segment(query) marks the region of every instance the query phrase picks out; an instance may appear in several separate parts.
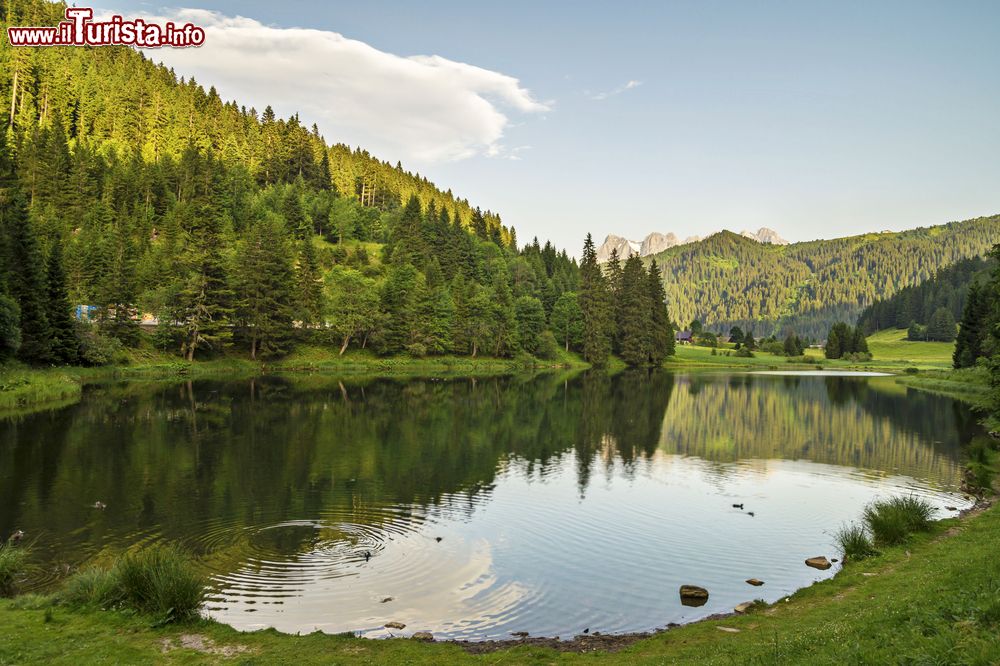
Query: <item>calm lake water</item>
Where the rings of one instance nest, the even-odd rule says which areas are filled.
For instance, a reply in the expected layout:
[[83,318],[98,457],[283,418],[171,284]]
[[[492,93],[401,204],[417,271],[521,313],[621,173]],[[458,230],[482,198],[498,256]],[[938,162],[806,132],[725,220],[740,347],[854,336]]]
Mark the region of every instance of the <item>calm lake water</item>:
[[[874,498],[914,492],[934,503],[941,518],[969,505],[959,490],[962,445],[977,432],[973,415],[954,400],[902,389],[893,378],[643,373],[528,378],[338,381],[314,376],[180,384],[140,383],[92,387],[77,406],[0,422],[0,536],[22,528],[36,544],[31,586],[42,590],[78,563],[140,543],[178,541],[196,553],[212,580],[208,613],[243,630],[271,626],[283,631],[353,631],[371,637],[386,636],[388,620],[407,624],[402,634],[428,629],[440,638],[503,638],[515,631],[568,638],[584,630],[611,632],[648,630],[731,610],[734,604],[759,597],[771,601],[836,572],[808,569],[802,560],[817,555],[836,557],[832,534]],[[702,607],[683,606],[677,593],[681,583],[705,586],[712,596]],[[757,589],[743,582],[752,576],[767,582]]]

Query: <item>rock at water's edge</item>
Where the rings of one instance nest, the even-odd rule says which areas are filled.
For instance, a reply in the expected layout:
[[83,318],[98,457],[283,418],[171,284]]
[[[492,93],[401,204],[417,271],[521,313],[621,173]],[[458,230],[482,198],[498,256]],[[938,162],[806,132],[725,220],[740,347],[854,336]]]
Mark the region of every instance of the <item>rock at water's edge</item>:
[[824,570],[831,568],[832,564],[825,556],[817,556],[805,560],[806,565],[817,569]]
[[414,633],[411,637],[412,640],[423,641],[433,641],[434,639],[432,633],[427,631],[419,631]]

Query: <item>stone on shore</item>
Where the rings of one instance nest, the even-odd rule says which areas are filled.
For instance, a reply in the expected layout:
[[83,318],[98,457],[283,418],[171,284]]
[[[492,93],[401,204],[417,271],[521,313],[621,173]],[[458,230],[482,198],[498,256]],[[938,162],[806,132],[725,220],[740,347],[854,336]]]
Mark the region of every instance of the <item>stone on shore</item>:
[[433,641],[434,639],[433,634],[428,631],[419,631],[414,633],[411,637],[412,640],[423,641]]
[[831,568],[832,564],[825,556],[818,556],[816,557],[812,557],[805,560],[806,565],[816,569],[825,570]]

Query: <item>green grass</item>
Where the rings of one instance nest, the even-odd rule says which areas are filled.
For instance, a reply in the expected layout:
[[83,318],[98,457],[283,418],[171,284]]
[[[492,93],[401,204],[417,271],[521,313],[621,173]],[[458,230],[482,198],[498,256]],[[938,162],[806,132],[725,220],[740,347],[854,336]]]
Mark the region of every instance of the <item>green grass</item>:
[[869,348],[875,360],[899,362],[920,368],[951,368],[955,343],[910,341],[906,340],[907,330],[888,329],[874,334],[867,339]]
[[82,391],[80,377],[74,368],[37,370],[14,364],[0,367],[0,413],[23,410],[34,406],[58,406],[78,401]]
[[907,541],[915,532],[927,532],[932,525],[933,507],[928,502],[914,496],[898,496],[885,500],[877,500],[865,508],[863,518],[866,526],[876,544],[884,546],[898,545]]
[[18,577],[25,571],[28,562],[30,551],[27,547],[0,542],[0,596],[6,596],[12,594],[16,589]]
[[[155,626],[146,615],[53,607],[43,599],[0,602],[0,664],[183,663],[217,663],[223,659],[217,654],[179,646],[182,635],[196,635],[209,642],[209,649],[235,649],[234,663],[275,664],[361,664],[384,663],[429,664],[662,664],[842,664],[847,663],[992,664],[1000,653],[1000,570],[995,560],[1000,537],[1000,509],[994,507],[977,516],[936,522],[928,533],[915,534],[905,546],[891,547],[865,561],[848,561],[838,575],[745,615],[707,621],[667,631],[615,653],[567,654],[546,648],[526,646],[473,657],[452,644],[423,644],[404,639],[368,640],[322,634],[284,635],[271,630],[247,633],[199,619],[167,626]],[[737,629],[738,633],[721,632],[718,627]]]

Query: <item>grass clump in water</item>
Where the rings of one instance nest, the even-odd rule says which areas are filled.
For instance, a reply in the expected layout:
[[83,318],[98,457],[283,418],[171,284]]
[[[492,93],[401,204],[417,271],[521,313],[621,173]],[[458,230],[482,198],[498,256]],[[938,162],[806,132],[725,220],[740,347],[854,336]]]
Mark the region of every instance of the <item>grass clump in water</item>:
[[868,530],[872,535],[876,544],[889,546],[901,544],[914,532],[929,531],[934,511],[933,505],[924,500],[911,495],[895,497],[885,500],[877,500],[864,509],[863,519]]
[[176,546],[156,545],[125,553],[109,570],[95,567],[80,571],[67,581],[61,596],[63,601],[72,606],[97,607],[103,608],[122,607],[159,616],[165,621],[183,620],[196,616],[204,596],[205,580],[188,554]]
[[16,579],[26,568],[29,553],[29,549],[25,547],[19,547],[10,542],[5,544],[0,541],[0,596],[7,596],[12,594],[16,585]]
[[845,560],[861,560],[878,554],[872,539],[866,529],[862,525],[852,524],[843,527],[837,532],[836,538]]

